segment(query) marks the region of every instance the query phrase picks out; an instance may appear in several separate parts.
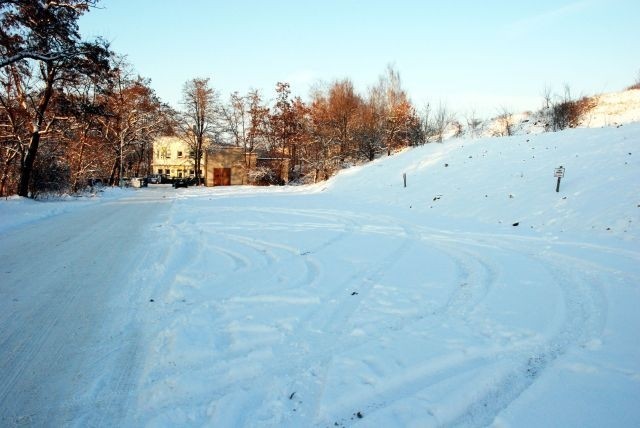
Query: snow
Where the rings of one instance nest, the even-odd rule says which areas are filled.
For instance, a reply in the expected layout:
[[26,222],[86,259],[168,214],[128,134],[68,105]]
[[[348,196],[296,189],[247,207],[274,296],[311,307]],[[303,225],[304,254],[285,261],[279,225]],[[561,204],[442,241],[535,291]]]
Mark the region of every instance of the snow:
[[[583,115],[578,122],[578,128],[596,128],[614,126],[619,126],[640,121],[640,89],[631,89],[621,92],[605,93],[589,97],[595,106]],[[508,115],[512,135],[540,134],[549,130],[549,124],[548,111],[542,111],[532,112],[528,111]],[[476,129],[472,131],[467,129],[466,133],[468,137],[487,137],[500,136],[505,134],[504,120],[499,117],[481,121]],[[449,126],[446,135],[451,138],[455,132],[455,127]]]
[[596,105],[587,115],[582,121],[582,126],[587,127],[594,127],[613,126],[640,121],[640,89],[632,89],[623,92],[602,94],[596,97],[597,101]]
[[[640,250],[638,246],[640,202],[640,123],[621,126],[496,138],[451,140],[413,149],[344,171],[329,181],[311,186],[276,188],[235,187],[174,189],[164,186],[118,191],[84,201],[37,202],[14,198],[0,203],[0,257],[3,261],[0,295],[0,425],[143,426],[500,426],[636,426],[640,424],[640,313]],[[553,169],[561,165],[567,169],[557,194]]]

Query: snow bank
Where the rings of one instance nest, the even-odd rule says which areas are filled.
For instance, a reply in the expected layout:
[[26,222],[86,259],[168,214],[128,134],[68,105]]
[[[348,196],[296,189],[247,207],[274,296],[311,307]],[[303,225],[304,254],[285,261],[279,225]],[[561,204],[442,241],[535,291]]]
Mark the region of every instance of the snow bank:
[[129,189],[111,188],[103,188],[97,193],[89,193],[76,196],[65,195],[53,198],[42,200],[35,200],[16,196],[0,199],[0,234],[20,226],[45,219],[82,208],[88,204],[96,203],[100,201],[117,199],[131,193]]

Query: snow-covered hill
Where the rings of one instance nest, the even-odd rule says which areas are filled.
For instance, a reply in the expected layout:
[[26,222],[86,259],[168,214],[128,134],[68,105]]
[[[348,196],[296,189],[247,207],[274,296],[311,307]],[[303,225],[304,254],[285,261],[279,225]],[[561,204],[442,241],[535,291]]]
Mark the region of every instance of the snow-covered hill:
[[[334,194],[375,204],[389,205],[416,212],[432,221],[472,222],[488,227],[511,229],[514,222],[520,222],[518,232],[554,236],[564,233],[580,234],[584,237],[614,236],[631,240],[637,238],[639,229],[638,221],[640,197],[640,122],[623,126],[598,129],[574,129],[558,132],[497,138],[471,139],[451,139],[442,144],[432,144],[409,150],[389,158],[382,158],[370,164],[344,171],[326,185]],[[565,167],[565,176],[561,181],[560,192],[556,193],[555,167]],[[403,174],[407,174],[407,188],[403,187]]]
[[640,122],[640,89],[632,89],[626,91],[614,93],[609,93],[596,96],[596,102],[595,106],[582,120],[582,127],[592,127],[615,126],[636,122]]
[[[0,414],[1,425],[236,426],[274,427],[325,426],[515,426],[638,426],[640,422],[640,313],[636,310],[640,299],[640,123],[499,138],[454,139],[414,149],[342,172],[328,182],[306,187],[272,188],[235,187],[174,189],[160,186],[127,191],[92,203],[56,202],[38,204],[17,199],[0,202],[3,225],[0,234],[0,257],[4,262],[0,304]],[[563,165],[566,171],[558,193],[553,169]],[[127,242],[127,236],[140,236],[139,241]]]
[[[631,89],[624,91],[601,94],[589,97],[590,103],[594,106],[583,114],[578,122],[578,128],[594,128],[623,125],[640,121],[640,89]],[[518,135],[536,134],[548,131],[550,127],[549,111],[541,110],[535,112],[531,111],[511,114],[506,117],[511,128],[511,134]],[[475,130],[466,129],[465,133],[466,137],[488,137],[505,135],[505,118],[496,117],[480,122]],[[455,131],[452,126],[447,133],[447,137],[451,138]]]

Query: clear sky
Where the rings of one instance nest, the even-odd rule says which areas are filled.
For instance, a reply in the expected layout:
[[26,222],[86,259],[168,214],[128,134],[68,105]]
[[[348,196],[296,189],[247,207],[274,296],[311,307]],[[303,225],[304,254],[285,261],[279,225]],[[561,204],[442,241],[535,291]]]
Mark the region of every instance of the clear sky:
[[80,29],[85,37],[102,36],[111,42],[114,51],[126,55],[139,74],[152,79],[152,86],[163,100],[178,108],[184,82],[195,77],[207,77],[225,100],[232,91],[244,93],[251,88],[260,89],[268,100],[272,98],[277,81],[290,82],[294,94],[307,98],[310,88],[318,82],[349,77],[361,93],[374,83],[390,62],[400,73],[403,84],[416,106],[442,102],[461,116],[473,109],[482,117],[495,116],[503,107],[513,111],[534,110],[541,106],[543,88],[548,85],[559,94],[568,83],[574,96],[622,90],[633,83],[640,72],[640,0],[528,1],[462,0],[458,1],[380,0],[103,0],[99,6],[81,18]]

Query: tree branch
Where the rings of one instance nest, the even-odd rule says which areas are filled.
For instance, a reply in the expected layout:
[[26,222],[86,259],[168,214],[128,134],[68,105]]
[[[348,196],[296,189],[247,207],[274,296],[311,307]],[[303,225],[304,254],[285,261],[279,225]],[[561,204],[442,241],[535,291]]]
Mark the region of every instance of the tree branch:
[[47,62],[56,61],[67,58],[77,55],[77,52],[60,52],[52,54],[44,54],[37,52],[33,52],[25,51],[12,56],[7,58],[0,59],[0,69],[25,59],[30,59],[42,61]]

